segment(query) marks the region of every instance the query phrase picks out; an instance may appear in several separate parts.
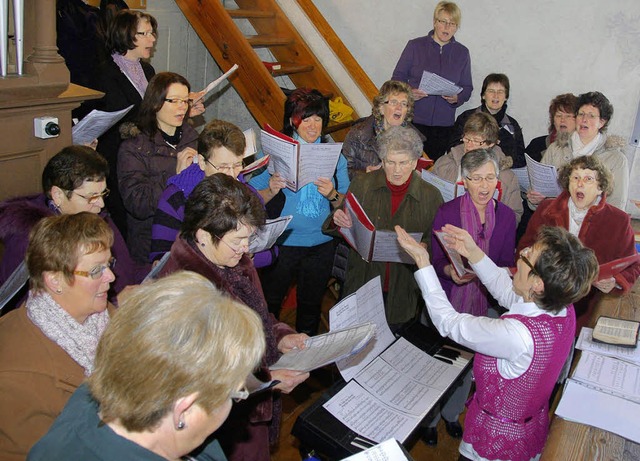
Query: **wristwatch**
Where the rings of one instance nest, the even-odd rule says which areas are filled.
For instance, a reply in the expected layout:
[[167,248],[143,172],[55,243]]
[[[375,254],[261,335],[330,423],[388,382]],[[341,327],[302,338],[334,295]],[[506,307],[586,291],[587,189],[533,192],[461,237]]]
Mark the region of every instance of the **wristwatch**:
[[340,196],[339,192],[337,191],[335,191],[335,195],[328,200],[331,202],[335,202],[339,200]]

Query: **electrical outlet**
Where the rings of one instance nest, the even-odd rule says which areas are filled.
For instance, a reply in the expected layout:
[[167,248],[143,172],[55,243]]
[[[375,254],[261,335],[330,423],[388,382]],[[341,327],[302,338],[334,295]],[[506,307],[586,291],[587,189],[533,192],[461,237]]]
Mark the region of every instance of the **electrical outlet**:
[[58,137],[60,133],[60,128],[57,117],[44,116],[34,118],[34,134],[37,138],[46,139],[56,137]]

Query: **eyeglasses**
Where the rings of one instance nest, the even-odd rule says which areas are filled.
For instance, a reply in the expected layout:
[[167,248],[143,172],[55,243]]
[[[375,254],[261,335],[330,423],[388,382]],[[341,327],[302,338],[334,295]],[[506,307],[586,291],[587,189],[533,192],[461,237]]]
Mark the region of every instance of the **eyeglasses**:
[[80,194],[75,191],[70,191],[73,193],[87,201],[88,205],[94,205],[99,199],[108,197],[110,193],[110,189],[104,189],[103,192],[89,196],[88,197]]
[[236,171],[242,170],[243,166],[243,162],[238,162],[231,165],[223,165],[217,166],[211,162],[207,159],[205,159],[205,162],[212,166],[216,171],[226,172],[230,172],[232,173]]
[[504,95],[506,94],[506,90],[502,89],[487,89],[486,88],[485,93],[493,95]]
[[578,112],[577,115],[578,118],[585,118],[590,120],[594,120],[595,119],[600,118],[599,114],[592,113]]
[[[223,243],[237,255],[240,255],[245,253],[248,251],[249,245],[248,243],[242,244],[239,248],[235,248],[228,243],[223,240],[223,238],[216,235],[215,237],[221,242]],[[250,236],[249,239],[247,240],[250,240]]]
[[142,32],[136,32],[135,35],[139,36],[148,37],[152,36],[154,37],[156,36],[156,32],[152,31],[146,31]]
[[399,106],[404,109],[404,108],[408,108],[408,103],[407,101],[389,100],[387,101],[385,101],[384,104],[388,104],[389,106],[394,108]]
[[496,175],[487,175],[486,177],[478,176],[474,176],[476,175],[472,176],[466,176],[466,179],[473,183],[474,184],[479,184],[483,181],[485,181],[489,184],[491,184],[498,181],[496,180],[498,179]]
[[247,399],[250,394],[245,385],[240,390],[236,391],[232,391],[230,394],[230,398],[236,403]]
[[566,120],[575,119],[575,115],[573,114],[561,112],[559,112],[554,115],[554,119],[563,120],[568,119]]
[[488,141],[484,140],[478,140],[470,138],[465,136],[465,137],[462,138],[462,141],[467,144],[472,144],[480,146],[489,144]]
[[104,272],[108,269],[112,270],[115,267],[116,259],[117,258],[111,257],[106,265],[100,265],[95,267],[89,271],[85,271],[75,270],[73,272],[74,275],[77,275],[90,278],[94,280],[100,279],[104,274]]
[[530,269],[532,275],[540,277],[539,273],[536,270],[533,265],[527,257],[526,254],[529,254],[531,250],[531,247],[524,247],[520,252],[519,257]]
[[193,99],[187,98],[165,98],[164,101],[168,103],[176,105],[181,104],[185,104],[190,107],[193,103]]
[[457,23],[449,21],[438,19],[436,19],[436,22],[445,27],[457,27]]
[[383,160],[384,165],[389,168],[394,169],[398,167],[401,169],[405,169],[412,166],[412,165],[414,161],[410,160],[402,161],[398,162]]
[[597,179],[595,177],[587,175],[582,177],[576,174],[572,175],[569,179],[571,183],[577,183],[581,182],[586,185],[590,185],[596,183]]

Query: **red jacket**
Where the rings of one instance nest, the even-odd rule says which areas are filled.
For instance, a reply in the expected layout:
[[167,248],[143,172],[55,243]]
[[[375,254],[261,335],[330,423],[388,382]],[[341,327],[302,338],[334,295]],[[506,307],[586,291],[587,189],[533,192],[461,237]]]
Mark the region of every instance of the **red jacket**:
[[[615,207],[606,203],[606,198],[604,194],[599,204],[590,208],[585,217],[578,236],[582,243],[595,252],[598,262],[601,265],[616,259],[632,255],[636,253],[633,230],[631,226],[629,215]],[[555,199],[546,199],[539,206],[529,221],[526,232],[518,243],[518,251],[534,243],[539,228],[544,225],[559,226],[569,230],[569,221],[568,202],[570,195],[565,191]],[[591,292],[582,300],[575,304],[578,327],[576,333],[588,323],[593,306],[599,297],[597,288],[592,288]],[[626,293],[633,285],[640,275],[640,264],[634,264],[615,276],[616,282],[621,288],[613,288],[612,293],[621,294]]]

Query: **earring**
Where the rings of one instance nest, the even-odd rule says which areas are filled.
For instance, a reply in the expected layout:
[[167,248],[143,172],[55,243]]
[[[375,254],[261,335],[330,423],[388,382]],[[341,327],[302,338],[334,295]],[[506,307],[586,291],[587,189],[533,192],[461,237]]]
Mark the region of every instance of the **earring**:
[[59,288],[54,291],[58,294],[61,294],[62,292],[63,291]]
[[204,248],[205,247],[205,243],[203,242],[199,242],[200,246]]
[[186,425],[184,421],[179,421],[176,427],[176,430],[183,430],[186,426]]

